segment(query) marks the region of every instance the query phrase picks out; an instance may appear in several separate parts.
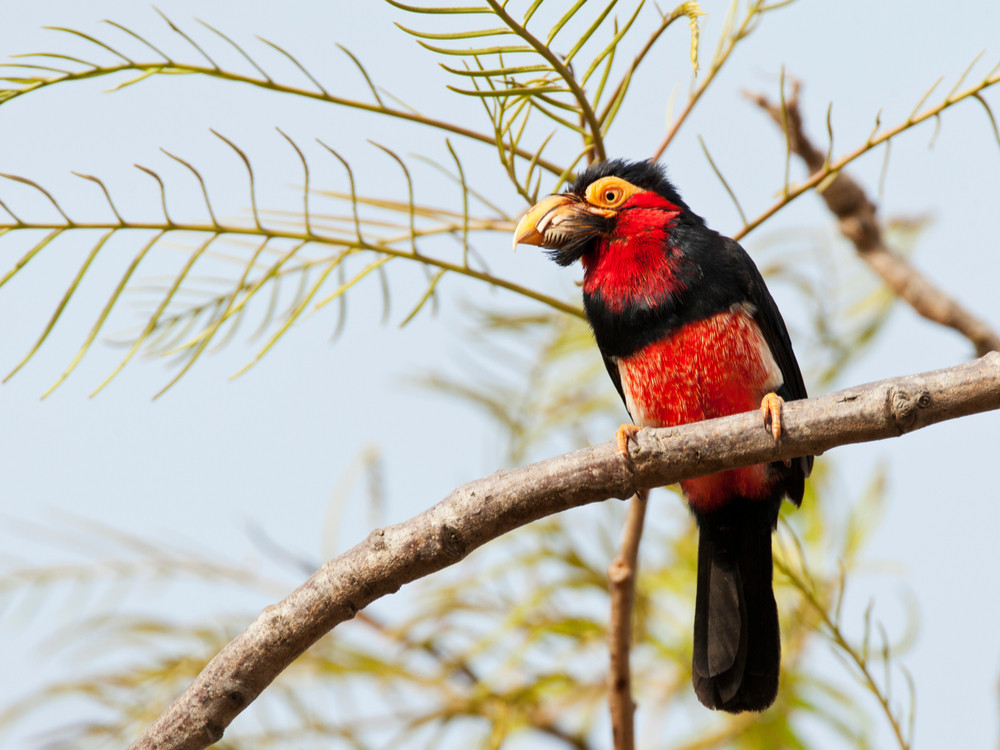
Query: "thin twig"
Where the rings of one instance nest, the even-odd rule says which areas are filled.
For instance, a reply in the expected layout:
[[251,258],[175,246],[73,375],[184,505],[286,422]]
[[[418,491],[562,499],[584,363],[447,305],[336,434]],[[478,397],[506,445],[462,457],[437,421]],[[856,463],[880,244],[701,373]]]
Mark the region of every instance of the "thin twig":
[[858,649],[848,642],[840,628],[831,617],[829,612],[806,581],[797,576],[786,564],[779,560],[775,564],[775,568],[787,576],[825,627],[830,638],[840,650],[858,670],[864,684],[876,698],[892,729],[900,750],[909,750],[911,744],[905,736],[901,723],[892,709],[887,695],[881,690],[872,673],[867,659]]
[[132,750],[174,750],[203,748],[221,739],[226,727],[295,659],[338,624],[355,616],[361,609],[406,584],[456,563],[483,544],[527,523],[567,509],[613,497],[625,498],[642,489],[748,465],[819,454],[839,445],[894,437],[944,420],[1000,408],[1000,353],[991,353],[978,360],[943,370],[888,380],[784,405],[782,441],[774,443],[769,432],[761,429],[757,411],[679,427],[639,431],[627,466],[613,441],[510,471],[502,471],[458,488],[438,504],[408,521],[373,531],[366,540],[326,564],[284,600],[265,609],[257,619],[213,659],[186,690],[131,746]]
[[[841,232],[855,245],[859,255],[897,294],[925,318],[958,331],[974,344],[977,356],[1000,349],[1000,335],[943,290],[936,286],[907,260],[886,245],[876,213],[877,208],[857,182],[844,171],[838,171],[820,193],[828,208],[838,219]],[[828,167],[827,155],[815,147],[804,131],[799,102],[800,84],[794,81],[791,94],[781,106],[772,103],[762,94],[750,95],[751,100],[767,112],[777,124],[785,130],[789,149],[803,160],[810,172],[815,174]]]
[[720,40],[720,46],[712,63],[702,81],[691,93],[683,111],[672,124],[664,139],[651,157],[650,161],[658,161],[672,141],[702,96],[725,64],[736,45],[752,31],[754,27],[753,22],[759,15],[772,8],[764,6],[762,0],[757,0],[750,3],[745,16],[739,28]]
[[608,681],[609,703],[613,735],[613,747],[617,750],[634,750],[634,719],[635,705],[631,691],[630,658],[634,596],[638,565],[638,552],[647,508],[648,491],[639,491],[632,499],[629,505],[620,548],[608,570],[610,585],[611,613],[608,634],[610,665]]

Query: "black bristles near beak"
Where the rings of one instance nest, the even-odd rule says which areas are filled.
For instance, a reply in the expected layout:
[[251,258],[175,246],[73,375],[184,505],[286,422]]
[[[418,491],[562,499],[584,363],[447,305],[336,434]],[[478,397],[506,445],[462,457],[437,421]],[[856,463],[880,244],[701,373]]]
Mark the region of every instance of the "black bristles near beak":
[[593,207],[572,194],[561,194],[549,197],[530,209],[522,218],[515,232],[514,243],[534,244],[545,248],[547,255],[560,266],[567,266],[580,259],[587,251],[595,238],[612,230],[614,223],[614,213]]

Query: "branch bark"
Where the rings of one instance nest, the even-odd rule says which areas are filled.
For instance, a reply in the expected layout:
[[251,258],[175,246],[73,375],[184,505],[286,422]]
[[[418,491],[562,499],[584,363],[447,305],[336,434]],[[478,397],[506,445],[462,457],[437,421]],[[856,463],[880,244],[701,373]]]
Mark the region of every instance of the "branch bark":
[[226,727],[299,655],[336,625],[355,616],[360,609],[406,584],[453,564],[487,542],[532,521],[577,506],[613,498],[626,498],[639,490],[736,467],[824,452],[839,445],[894,437],[944,420],[1000,408],[1000,353],[991,353],[973,362],[938,371],[891,379],[783,406],[783,434],[777,445],[761,426],[757,411],[680,427],[639,431],[633,444],[629,466],[619,458],[613,441],[486,477],[458,488],[438,504],[405,522],[373,531],[365,541],[330,561],[282,601],[265,609],[243,633],[227,645],[168,709],[130,746],[135,750],[157,748],[173,750],[203,748],[220,740]]
[[634,720],[635,704],[631,693],[630,652],[632,637],[632,623],[639,548],[648,504],[648,492],[640,491],[631,499],[623,531],[622,543],[608,570],[611,606],[608,630],[609,658],[608,696],[613,736],[613,746],[615,750],[634,750]]
[[[853,178],[841,170],[820,193],[831,212],[838,218],[841,231],[855,246],[861,258],[904,300],[925,318],[956,330],[968,338],[974,345],[978,357],[990,351],[1000,351],[1000,336],[984,322],[924,276],[904,257],[894,252],[886,245],[876,216],[877,208]],[[815,174],[826,167],[827,155],[817,149],[805,132],[799,105],[800,83],[794,82],[790,96],[785,99],[784,106],[771,102],[762,94],[749,95],[750,99],[767,112],[783,131],[787,128],[788,146],[792,152],[801,158],[811,173]]]

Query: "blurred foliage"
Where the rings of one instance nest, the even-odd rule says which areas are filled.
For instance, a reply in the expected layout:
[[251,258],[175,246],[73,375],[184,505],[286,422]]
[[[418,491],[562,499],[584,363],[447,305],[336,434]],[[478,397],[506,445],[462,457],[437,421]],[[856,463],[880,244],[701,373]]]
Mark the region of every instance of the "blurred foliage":
[[[476,247],[510,232],[523,204],[564,185],[581,163],[604,156],[617,113],[649,51],[667,37],[700,69],[699,3],[685,2],[664,13],[650,3],[578,2],[559,11],[542,1],[451,7],[418,7],[388,0],[401,11],[400,29],[444,62],[457,96],[473,97],[487,115],[485,130],[423,114],[373,82],[358,56],[343,50],[368,90],[365,100],[342,97],[286,50],[264,39],[252,50],[205,23],[189,31],[167,18],[166,39],[112,22],[102,35],[58,28],[72,39],[73,51],[30,54],[3,66],[0,105],[62,83],[105,77],[123,87],[177,74],[204,76],[437,130],[452,160],[442,165],[378,144],[405,197],[365,193],[364,179],[335,148],[319,141],[317,150],[347,177],[338,189],[317,186],[314,153],[281,133],[301,176],[300,211],[270,210],[258,201],[258,179],[250,156],[220,133],[219,138],[244,168],[250,220],[221,219],[213,186],[183,155],[166,154],[198,183],[204,211],[198,219],[181,219],[168,211],[169,178],[142,166],[160,190],[162,213],[140,221],[125,218],[101,178],[82,174],[107,200],[104,215],[72,219],[54,194],[23,176],[1,175],[21,187],[17,202],[0,192],[0,247],[21,247],[21,255],[0,279],[0,290],[38,255],[71,238],[90,249],[33,346],[11,370],[9,378],[46,343],[97,256],[119,238],[134,251],[60,383],[94,344],[128,292],[147,304],[137,328],[118,341],[128,350],[113,375],[138,354],[173,358],[180,378],[205,352],[229,342],[252,316],[260,357],[309,312],[335,310],[341,327],[356,288],[383,297],[386,317],[404,325],[431,305],[445,275],[520,296],[526,313],[478,302],[473,308],[468,377],[427,373],[418,382],[464,399],[496,418],[511,463],[607,437],[622,415],[577,304],[492,274]],[[308,650],[229,731],[221,747],[606,747],[609,730],[605,716],[607,577],[623,513],[613,502],[540,522],[498,541],[452,571],[411,587],[389,606],[373,607]],[[689,517],[674,496],[658,493],[643,547],[637,593],[634,677],[643,746],[686,748],[802,748],[818,731],[827,747],[869,748],[872,726],[884,721],[903,749],[911,743],[912,697],[896,695],[903,671],[894,658],[909,634],[890,639],[870,610],[860,622],[845,622],[841,606],[848,581],[859,571],[882,480],[846,514],[816,499],[827,491],[827,462],[820,462],[801,510],[782,522],[776,542],[776,575],[785,657],[781,692],[774,708],[760,716],[727,716],[697,709],[689,686],[696,550]],[[45,642],[53,659],[72,651],[85,667],[1,710],[0,733],[35,713],[85,705],[92,722],[54,727],[39,743],[52,748],[120,747],[153,719],[255,611],[171,619],[107,613],[140,590],[192,577],[200,585],[242,588],[260,605],[314,567],[262,543],[271,561],[231,566],[199,551],[175,550],[88,525],[80,533],[33,529],[29,533],[84,545],[83,560],[38,570],[9,559],[0,572],[0,602],[11,621],[27,623],[61,591],[90,602]],[[893,299],[853,264],[843,242],[808,230],[785,236],[761,234],[759,263],[771,281],[797,290],[804,310],[793,334],[810,383],[826,384],[869,344],[885,322]],[[874,131],[868,141],[798,185],[785,180],[777,203],[744,223],[743,235],[857,158],[967,98],[977,98],[994,121],[980,92],[1000,80],[997,68],[962,90],[966,72],[942,101],[922,110],[930,91],[901,125]],[[732,2],[716,45],[665,135],[662,153],[723,66],[767,15],[787,3]],[[460,141],[492,147],[509,184],[484,187],[462,165]],[[404,262],[423,269],[423,285],[390,296],[405,296],[405,313],[391,313],[388,273]],[[181,246],[181,262],[171,276],[138,280],[137,270],[168,243]],[[417,167],[443,173],[458,188],[459,201],[444,204],[422,191]],[[814,654],[820,639],[845,663],[840,675],[818,667]],[[215,47],[240,56],[244,66],[227,70],[211,56]],[[911,219],[889,227],[904,246],[921,224]],[[293,86],[270,68],[293,67],[309,84]],[[380,460],[368,454],[369,487],[379,487]],[[275,580],[261,571],[276,560],[288,565]],[[845,678],[855,678],[872,699],[865,699]],[[320,199],[337,210],[316,212]]]
[[[598,748],[606,746],[607,565],[614,552],[623,508],[611,503],[539,522],[495,543],[456,569],[417,584],[398,601],[370,608],[320,641],[275,682],[219,746],[231,748],[284,747],[373,747],[522,747],[545,738],[544,747]],[[659,747],[694,748],[808,747],[818,724],[845,747],[868,748],[874,722],[887,720],[906,736],[908,718],[890,712],[889,673],[904,673],[892,660],[894,650],[869,611],[856,640],[839,617],[846,581],[858,571],[882,493],[877,476],[868,495],[845,517],[816,500],[828,490],[828,471],[819,464],[802,507],[782,521],[776,545],[776,589],[782,620],[784,674],[777,704],[762,717],[701,711],[689,687],[697,546],[689,516],[673,493],[657,493],[643,545],[636,605],[636,644],[633,657],[640,734]],[[70,530],[25,529],[41,540],[78,550],[85,561],[42,570],[9,566],[0,577],[6,617],[25,621],[54,606],[61,592],[71,592],[73,620],[47,637],[43,648],[50,658],[87,664],[88,668],[3,708],[0,733],[36,712],[86,703],[92,722],[55,727],[38,741],[51,748],[120,747],[135,737],[254,615],[254,611],[183,619],[121,614],[120,603],[148,596],[150,584],[223,586],[249,591],[263,604],[315,565],[280,555],[263,540],[259,546],[273,559],[232,565],[194,550],[172,549],[69,518]],[[875,697],[870,706],[862,705],[843,679],[807,656],[816,638],[826,638]],[[261,571],[280,557],[287,582]]]

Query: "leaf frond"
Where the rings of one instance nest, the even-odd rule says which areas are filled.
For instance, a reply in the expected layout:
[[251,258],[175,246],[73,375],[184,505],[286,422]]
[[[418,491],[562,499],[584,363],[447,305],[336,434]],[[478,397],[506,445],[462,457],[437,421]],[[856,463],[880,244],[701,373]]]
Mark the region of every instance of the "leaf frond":
[[[357,57],[345,50],[364,78],[374,98],[374,103],[353,100],[331,94],[297,58],[281,46],[261,37],[261,42],[277,52],[301,72],[315,88],[300,88],[278,82],[248,50],[217,29],[202,22],[203,26],[236,50],[253,67],[255,76],[223,69],[188,35],[164,16],[171,29],[183,38],[190,48],[206,59],[208,66],[183,62],[147,41],[142,34],[121,24],[109,22],[113,26],[149,46],[161,59],[154,62],[143,62],[117,55],[119,63],[109,65],[59,53],[34,53],[25,57],[65,61],[83,66],[84,70],[68,71],[62,68],[52,68],[46,71],[52,75],[12,76],[13,87],[0,90],[0,104],[56,84],[132,73],[128,79],[115,85],[111,90],[121,89],[158,76],[183,74],[207,76],[231,83],[242,83],[277,93],[318,100],[354,110],[417,123],[494,146],[494,137],[446,120],[425,116],[410,108],[398,108],[389,106]],[[97,38],[80,32],[78,36],[101,50],[114,51],[113,47]],[[557,175],[563,168],[545,160],[540,166]],[[530,160],[534,155],[530,149],[519,149],[515,154],[516,158]],[[30,70],[31,63],[11,66]],[[39,65],[35,69],[50,68]]]
[[342,45],[338,44],[337,47],[349,57],[364,79],[373,97],[379,106],[385,109],[385,105],[381,98],[377,88],[373,83],[366,69],[357,57],[347,48]]
[[389,4],[398,9],[413,13],[432,15],[449,15],[490,14],[491,10],[484,6],[458,6],[444,7],[416,6],[402,3],[397,0],[384,0]]
[[233,150],[241,159],[246,169],[249,181],[250,202],[252,214],[256,228],[262,233],[264,233],[264,229],[261,224],[258,210],[258,206],[256,194],[256,180],[252,165],[249,158],[245,152],[237,146],[229,139],[213,129],[209,129],[211,133],[221,140]]
[[170,57],[146,38],[130,28],[111,20],[105,20],[104,23],[116,28],[134,38],[156,54],[160,55],[166,63],[172,63]]
[[72,221],[64,211],[59,203],[47,190],[30,179],[16,175],[0,173],[0,177],[16,182],[27,185],[43,195],[56,210],[67,224],[72,224]]
[[186,33],[178,26],[164,13],[154,6],[155,11],[169,27],[173,31],[182,38],[207,61],[213,70],[219,71],[221,69],[211,56]]
[[122,53],[108,44],[96,38],[81,31],[64,27],[52,26],[46,26],[42,28],[78,37],[111,53],[123,61],[127,65],[135,63],[132,59]]
[[273,80],[245,49],[228,36],[218,29],[204,21],[200,19],[196,19],[200,24],[217,35],[226,42],[244,58],[260,75],[266,82],[274,84]]
[[[135,165],[155,180],[163,213],[160,219],[136,221],[122,214],[110,188],[97,176],[79,175],[101,188],[113,216],[109,221],[78,222],[60,209],[57,221],[28,220],[1,203],[12,219],[0,222],[0,240],[22,232],[46,232],[0,280],[0,288],[63,234],[98,230],[100,238],[92,243],[83,264],[27,355],[16,362],[9,376],[20,370],[47,342],[86,273],[112,236],[131,237],[135,231],[147,234],[76,355],[48,393],[68,377],[93,345],[125,293],[152,295],[152,307],[137,330],[127,335],[125,356],[95,393],[108,385],[139,352],[180,359],[180,371],[165,385],[169,389],[212,345],[230,340],[252,301],[271,295],[261,325],[277,323],[253,361],[258,361],[309,310],[314,313],[337,301],[343,314],[345,296],[370,276],[376,278],[388,306],[388,280],[384,270],[392,259],[403,259],[425,268],[429,284],[405,321],[409,321],[429,302],[436,302],[440,280],[449,272],[512,291],[579,317],[580,309],[474,267],[474,233],[510,231],[513,220],[469,184],[454,144],[448,143],[455,167],[445,171],[460,186],[460,211],[417,204],[413,177],[403,160],[390,149],[379,147],[399,164],[408,185],[405,201],[358,195],[350,165],[333,147],[321,145],[345,167],[351,188],[348,193],[326,193],[351,208],[346,216],[316,217],[309,200],[312,193],[310,164],[303,151],[286,133],[279,132],[295,153],[304,176],[301,213],[292,213],[273,226],[264,222],[258,206],[255,175],[249,155],[221,134],[215,134],[235,152],[246,170],[253,221],[249,226],[219,219],[209,187],[198,167],[174,153],[163,152],[196,177],[208,212],[207,221],[182,222],[170,211],[166,179],[155,169]],[[145,286],[132,279],[139,265],[168,235],[189,238],[193,234],[202,236],[173,276],[162,286]],[[199,285],[195,267],[209,257],[239,265],[238,279],[228,282],[213,280],[214,290]],[[418,247],[418,239],[445,235],[458,239],[460,255],[452,259],[447,251],[430,252]],[[294,281],[298,288],[278,321],[278,289],[283,280]],[[54,207],[61,208],[54,195],[33,181],[10,174],[11,179],[39,193]],[[252,250],[228,255],[215,251],[223,242],[249,241]],[[356,255],[370,258],[360,272],[345,271]],[[481,217],[472,214],[472,199],[487,207],[495,216]],[[323,290],[327,280],[338,279],[336,288]],[[540,155],[536,154],[530,168],[537,171]],[[291,261],[307,249],[310,253],[296,262]],[[382,214],[361,213],[366,206]],[[187,302],[193,292],[195,303]]]
[[258,36],[258,39],[280,53],[307,77],[325,98],[332,98],[330,94],[320,82],[315,78],[311,72],[300,63],[296,57],[279,45],[263,37]]

